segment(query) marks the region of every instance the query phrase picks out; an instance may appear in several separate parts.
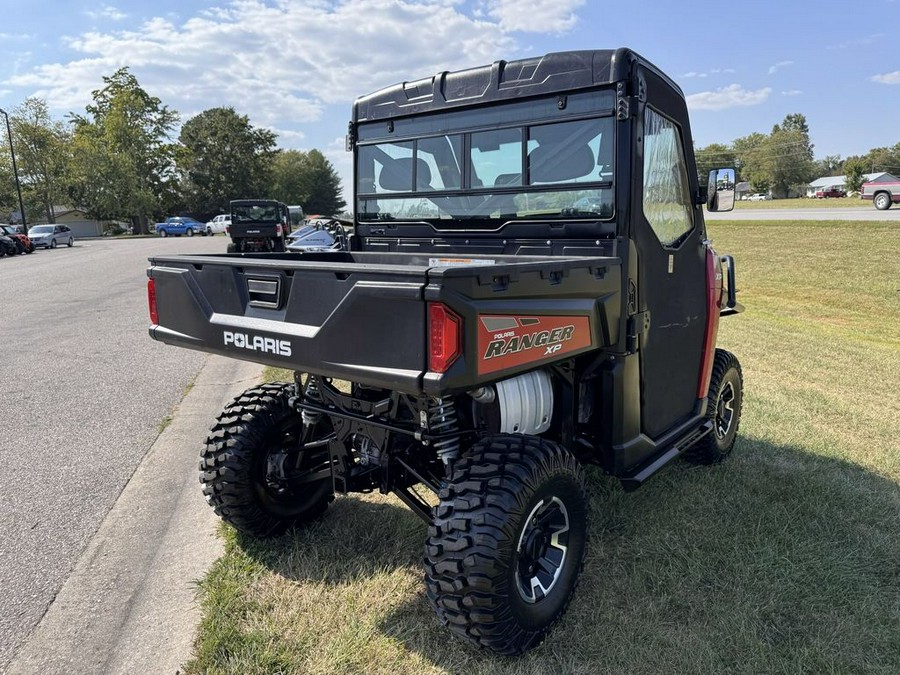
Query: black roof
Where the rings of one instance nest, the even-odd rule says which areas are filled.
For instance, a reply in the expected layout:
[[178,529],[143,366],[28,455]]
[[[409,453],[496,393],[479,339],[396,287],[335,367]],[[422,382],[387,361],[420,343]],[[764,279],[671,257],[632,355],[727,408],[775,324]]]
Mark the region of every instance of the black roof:
[[359,122],[384,119],[482,103],[584,89],[611,84],[629,78],[635,62],[653,71],[681,93],[680,88],[649,61],[627,47],[613,50],[591,50],[559,52],[513,61],[497,61],[492,64],[454,72],[445,71],[432,76],[409,82],[399,83],[358,98],[353,106],[353,121]]

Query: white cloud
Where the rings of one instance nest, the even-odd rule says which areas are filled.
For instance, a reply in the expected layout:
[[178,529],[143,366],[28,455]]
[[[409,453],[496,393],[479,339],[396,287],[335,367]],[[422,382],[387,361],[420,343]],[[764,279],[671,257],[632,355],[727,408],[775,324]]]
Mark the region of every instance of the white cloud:
[[128,15],[112,5],[107,5],[98,10],[89,10],[84,13],[93,20],[102,19],[109,19],[113,21],[120,21],[128,17]]
[[803,94],[802,90],[793,89],[791,90],[785,90],[781,92],[782,97],[783,96],[795,96]]
[[[417,76],[426,77],[441,70],[477,66],[517,52],[517,43],[508,32],[523,29],[522,24],[510,23],[511,0],[491,3],[495,20],[470,18],[456,0],[345,0],[338,4],[317,0],[271,3],[261,0],[237,0],[181,22],[158,17],[126,30],[94,31],[66,39],[67,46],[84,57],[70,62],[40,65],[8,79],[6,83],[30,89],[56,109],[77,110],[90,101],[90,92],[100,86],[102,77],[127,64],[144,88],[181,113],[183,118],[210,107],[231,105],[261,127],[282,128],[320,119],[327,104],[347,105],[357,95]],[[552,33],[568,25],[568,17],[581,0],[561,0],[562,12],[558,8],[544,12],[545,30]],[[523,7],[532,9],[543,3],[527,2]]]
[[891,85],[896,84],[900,84],[900,70],[892,72],[874,75],[870,79],[875,82]]
[[752,106],[761,104],[769,98],[772,90],[768,87],[757,90],[748,90],[737,84],[733,84],[713,91],[709,91],[693,94],[686,97],[688,106],[693,110],[712,110],[716,111],[736,107]]
[[577,21],[576,10],[584,4],[584,0],[555,0],[551,2],[544,0],[486,0],[483,13],[497,20],[504,31],[512,31],[542,33],[562,33],[573,28]]
[[716,68],[718,69],[713,69],[707,72],[699,72],[693,71],[686,73],[681,76],[684,78],[705,78],[712,75],[725,74],[732,74],[736,72],[733,68],[721,69]]
[[794,61],[788,60],[784,60],[786,61],[781,61],[771,66],[768,71],[769,74],[773,74],[777,72],[777,71],[794,64]]
[[879,41],[887,35],[884,33],[876,33],[863,37],[864,38],[853,39],[834,45],[829,46],[828,49],[834,50],[839,49],[845,49],[857,46],[867,46]]

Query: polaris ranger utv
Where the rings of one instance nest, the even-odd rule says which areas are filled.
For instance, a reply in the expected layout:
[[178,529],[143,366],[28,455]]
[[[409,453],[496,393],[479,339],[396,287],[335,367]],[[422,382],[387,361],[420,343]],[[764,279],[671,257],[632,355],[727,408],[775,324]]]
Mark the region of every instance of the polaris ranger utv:
[[676,84],[653,65],[628,49],[560,53],[437,75],[385,88],[355,101],[347,142],[355,160],[355,233],[345,251],[155,257],[148,272],[152,338],[167,343],[291,369],[294,382],[253,387],[227,406],[209,433],[199,466],[203,491],[217,514],[243,532],[269,537],[319,517],[337,493],[392,491],[429,524],[423,558],[427,598],[441,622],[465,641],[505,654],[520,654],[540,642],[567,607],[581,573],[589,533],[584,464],[595,464],[632,491],[678,455],[698,464],[719,463],[733,448],[741,414],[742,374],[736,357],[715,347],[719,316],[737,313],[733,261],[712,251],[701,209],[724,210],[733,207],[734,169],[715,170],[706,186],[698,183],[685,98]]
[[230,201],[231,222],[226,229],[226,233],[232,240],[227,249],[227,253],[256,252],[284,252],[286,248],[286,238],[291,230],[291,220],[288,206],[276,201],[257,199],[243,199]]

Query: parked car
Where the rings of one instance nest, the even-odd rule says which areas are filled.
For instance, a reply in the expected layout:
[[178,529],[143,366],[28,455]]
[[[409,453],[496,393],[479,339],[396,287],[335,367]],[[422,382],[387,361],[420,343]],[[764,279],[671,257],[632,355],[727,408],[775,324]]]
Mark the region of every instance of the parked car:
[[10,238],[19,243],[20,251],[21,252],[29,254],[35,250],[35,246],[28,236],[19,231],[18,229],[11,225],[0,225],[0,234]]
[[64,225],[40,224],[30,228],[27,235],[36,247],[48,248],[52,249],[56,248],[60,245],[64,244],[71,248],[74,244],[74,235],[70,228]]
[[195,234],[206,234],[206,225],[190,217],[168,217],[166,221],[155,225],[156,231],[160,237],[187,235],[189,238]]
[[0,234],[0,258],[6,255],[13,256],[17,255],[19,251],[17,244],[13,239],[3,234]]
[[764,201],[771,200],[771,196],[767,194],[761,193],[751,194],[747,199],[749,201]]
[[826,189],[816,190],[815,197],[819,199],[828,198],[841,198],[846,197],[846,191],[842,189],[835,187],[831,187]]
[[210,221],[206,223],[206,229],[205,231],[207,235],[212,236],[219,233],[225,234],[227,232],[227,228],[231,223],[231,214],[221,214],[216,216]]

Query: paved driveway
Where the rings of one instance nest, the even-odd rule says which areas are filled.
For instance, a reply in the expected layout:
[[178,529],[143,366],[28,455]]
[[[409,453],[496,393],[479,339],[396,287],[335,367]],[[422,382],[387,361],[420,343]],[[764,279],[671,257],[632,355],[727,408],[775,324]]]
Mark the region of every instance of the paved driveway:
[[204,354],[158,344],[149,338],[145,272],[147,256],[157,253],[224,251],[227,240],[195,237],[125,241],[78,241],[75,246],[0,259],[0,334],[4,350],[0,368],[0,603],[0,672],[46,610],[80,554],[160,431],[160,424],[185,391],[207,358]]
[[896,206],[886,211],[879,211],[870,205],[866,207],[806,208],[793,208],[787,209],[775,208],[763,209],[741,208],[730,212],[718,213],[705,213],[706,220],[840,220],[863,221],[891,221],[900,225],[900,206]]

